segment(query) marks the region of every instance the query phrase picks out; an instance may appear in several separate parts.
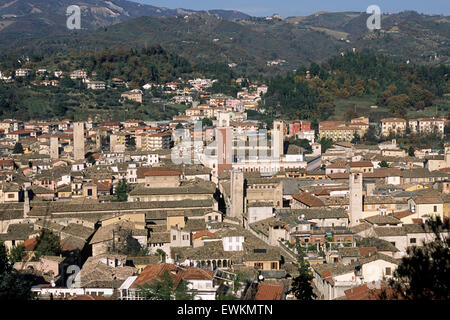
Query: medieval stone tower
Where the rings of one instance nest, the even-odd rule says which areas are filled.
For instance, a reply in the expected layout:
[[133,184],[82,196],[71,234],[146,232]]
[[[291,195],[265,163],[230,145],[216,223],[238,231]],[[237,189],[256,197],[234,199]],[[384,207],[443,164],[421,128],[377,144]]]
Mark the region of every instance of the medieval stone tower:
[[231,170],[233,165],[233,133],[231,127],[221,127],[216,129],[217,153],[217,174]]
[[99,129],[98,131],[97,129],[95,138],[96,144],[96,150],[100,152],[101,152],[101,133]]
[[82,122],[78,122],[73,124],[73,128],[74,148],[73,153],[74,151],[74,160],[77,161],[84,160],[85,156],[85,152],[84,133],[84,123]]
[[59,157],[59,146],[58,137],[51,137],[50,140],[50,158],[53,160],[57,160]]
[[349,217],[350,219],[350,226],[353,226],[359,224],[362,217],[363,209],[363,177],[361,173],[351,173],[349,177],[349,181],[350,199],[349,203],[350,209]]
[[278,121],[274,121],[273,125],[272,136],[272,155],[274,159],[279,159],[282,154],[283,156],[284,150],[284,121],[280,121],[276,120]]
[[231,173],[231,183],[230,187],[231,199],[231,206],[229,216],[234,217],[241,218],[244,212],[244,173],[239,170],[231,170],[230,175]]

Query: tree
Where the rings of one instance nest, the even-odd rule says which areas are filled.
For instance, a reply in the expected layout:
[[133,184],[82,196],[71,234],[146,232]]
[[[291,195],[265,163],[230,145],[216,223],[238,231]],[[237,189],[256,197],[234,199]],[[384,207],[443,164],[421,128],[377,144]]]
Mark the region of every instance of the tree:
[[21,143],[17,142],[14,147],[13,152],[15,154],[23,154],[24,152],[23,147]]
[[299,275],[293,279],[292,287],[290,292],[293,293],[298,300],[309,301],[313,300],[317,297],[313,290],[311,282],[313,280],[313,276],[310,271],[309,263],[305,260],[306,254],[304,250],[300,245],[298,239],[296,243],[297,255],[297,261],[296,265],[299,273]]
[[0,241],[0,274],[4,274],[3,273],[11,270],[11,266],[9,262],[8,257],[6,246],[4,245],[3,241]]
[[27,280],[25,276],[21,274],[15,269],[12,266],[8,260],[7,250],[3,242],[0,240],[0,300],[27,300],[32,299],[34,295],[31,291],[32,283],[31,281]]
[[309,140],[305,139],[299,139],[289,138],[288,141],[289,144],[292,144],[301,147],[306,150],[307,153],[311,153],[312,152],[312,148],[310,144]]
[[175,129],[184,129],[184,127],[180,122],[176,125]]
[[361,140],[361,139],[358,133],[356,132],[355,131],[353,139],[351,141],[352,144],[355,144],[360,142]]
[[9,255],[9,257],[8,257],[11,263],[12,264],[22,261],[24,256],[24,246],[22,243],[11,248]]
[[138,287],[138,294],[145,299],[152,300],[193,300],[195,296],[195,292],[189,292],[188,286],[185,280],[181,279],[178,284],[175,284],[173,277],[166,269],[163,274],[154,279],[150,282]]
[[160,257],[162,262],[165,263],[166,259],[166,252],[161,249],[157,249],[155,253],[155,255]]
[[125,179],[121,179],[123,180],[120,180],[117,187],[116,188],[116,201],[121,202],[126,202],[128,199],[128,193],[130,190],[130,189]]
[[383,159],[380,163],[380,167],[384,168],[388,168],[389,166],[389,164],[384,160]]
[[35,259],[38,260],[42,256],[56,256],[60,254],[61,250],[60,244],[60,240],[59,236],[55,234],[51,231],[47,229],[42,229],[42,230],[38,237],[36,238],[37,242],[37,246],[35,250]]
[[392,297],[399,297],[409,300],[450,300],[450,251],[449,220],[442,221],[439,216],[431,219],[421,226],[425,232],[434,235],[434,240],[423,244],[423,246],[412,246],[407,248],[407,256],[403,257],[401,263],[394,273],[394,277],[389,281],[389,285],[393,290]]
[[334,143],[332,139],[326,138],[322,138],[320,141],[322,153],[325,153],[327,149],[331,148],[332,147]]
[[126,149],[129,151],[135,151],[136,149],[136,142],[134,137],[131,137],[126,143]]
[[408,150],[408,156],[413,157],[415,156],[415,150],[413,146],[410,146]]
[[378,141],[376,134],[376,127],[373,125],[369,125],[369,127],[363,138],[367,142],[376,144]]
[[87,158],[87,161],[93,165],[94,165],[96,161],[94,157],[93,157],[91,153]]
[[202,126],[205,127],[205,126],[209,127],[213,125],[213,123],[211,119],[207,118],[203,118],[202,121]]

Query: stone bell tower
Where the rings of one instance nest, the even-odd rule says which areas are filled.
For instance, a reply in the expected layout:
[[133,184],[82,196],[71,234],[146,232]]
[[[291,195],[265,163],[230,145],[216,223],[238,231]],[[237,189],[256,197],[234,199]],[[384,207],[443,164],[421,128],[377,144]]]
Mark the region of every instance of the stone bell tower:
[[359,224],[362,217],[363,209],[363,175],[360,173],[350,173],[349,180],[350,199],[349,200],[350,211],[349,213],[350,223],[350,227]]

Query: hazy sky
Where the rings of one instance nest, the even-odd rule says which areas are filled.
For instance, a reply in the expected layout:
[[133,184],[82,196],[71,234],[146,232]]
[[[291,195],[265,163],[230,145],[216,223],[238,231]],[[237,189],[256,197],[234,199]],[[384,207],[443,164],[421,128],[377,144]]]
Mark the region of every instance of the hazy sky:
[[266,16],[274,13],[278,13],[285,17],[299,15],[308,15],[318,11],[355,11],[359,12],[366,11],[367,7],[374,4],[379,6],[382,12],[397,12],[407,10],[414,10],[423,13],[429,13],[450,15],[450,0],[356,0],[317,0],[315,1],[307,0],[208,0],[131,0],[134,1],[149,4],[160,7],[175,8],[181,8],[198,10],[223,9],[232,9],[241,11],[254,16]]

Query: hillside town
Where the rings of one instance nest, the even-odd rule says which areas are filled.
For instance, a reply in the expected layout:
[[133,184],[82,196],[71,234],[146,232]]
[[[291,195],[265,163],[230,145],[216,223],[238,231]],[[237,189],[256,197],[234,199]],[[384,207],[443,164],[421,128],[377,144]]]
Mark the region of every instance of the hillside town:
[[[431,218],[448,219],[450,208],[450,145],[441,149],[399,145],[397,138],[413,134],[444,136],[448,120],[444,117],[408,119],[384,118],[375,124],[363,116],[346,121],[321,121],[316,128],[307,120],[276,120],[268,126],[261,121],[247,119],[248,109],[264,114],[258,105],[268,88],[265,84],[251,83],[235,97],[207,92],[215,80],[192,79],[188,81],[166,83],[161,89],[173,95],[172,100],[188,105],[184,112],[174,116],[172,121],[75,121],[70,120],[50,121],[7,119],[0,120],[0,239],[9,251],[20,251],[13,267],[21,272],[39,277],[32,289],[39,299],[65,299],[81,297],[128,300],[146,299],[138,289],[165,273],[169,274],[175,286],[187,283],[187,292],[195,293],[196,300],[216,300],[227,296],[245,300],[293,300],[292,283],[298,271],[296,265],[300,249],[304,253],[313,277],[312,285],[318,300],[354,300],[367,298],[371,291],[386,285],[409,248],[433,240],[434,234],[422,225]],[[48,255],[37,254],[43,231],[57,236],[59,251]],[[73,79],[82,79],[88,90],[105,90],[107,83],[88,79],[84,70],[74,70],[69,77]],[[149,83],[140,88],[125,91],[120,98],[143,103],[143,92],[161,85]],[[385,141],[375,144],[365,144],[354,138],[366,136],[371,125],[375,125],[377,135]],[[59,80],[47,79],[34,84],[57,86]],[[31,70],[17,69],[14,77],[27,76]],[[203,103],[194,100],[190,91],[200,92]],[[129,86],[120,79],[111,79],[116,85]],[[52,74],[58,78],[63,72],[56,71]],[[324,140],[331,142],[324,151]],[[36,70],[41,75],[48,70]],[[3,81],[14,81],[3,76]],[[303,141],[302,147],[294,141]]]

